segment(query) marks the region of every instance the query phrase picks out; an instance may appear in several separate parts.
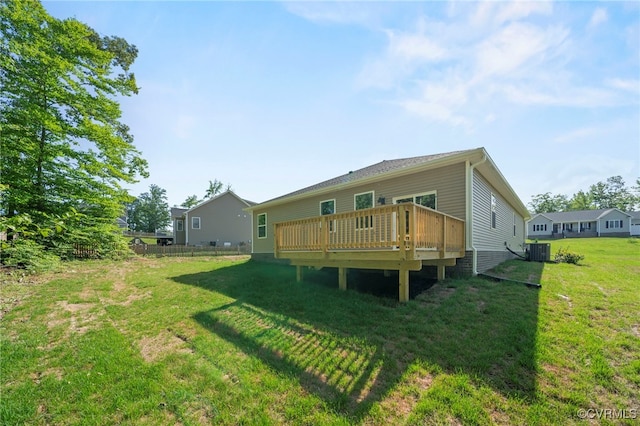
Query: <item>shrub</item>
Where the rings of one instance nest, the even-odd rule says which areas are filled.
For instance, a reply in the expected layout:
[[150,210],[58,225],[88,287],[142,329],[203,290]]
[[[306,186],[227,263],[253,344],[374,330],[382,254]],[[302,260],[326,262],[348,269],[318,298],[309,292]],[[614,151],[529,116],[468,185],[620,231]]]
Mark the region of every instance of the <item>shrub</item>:
[[32,240],[24,239],[17,239],[11,242],[1,242],[2,255],[1,256],[2,264],[9,267],[24,269],[30,272],[36,273],[54,270],[60,266],[60,258]]
[[560,248],[555,255],[554,260],[558,262],[573,264],[578,265],[580,261],[584,260],[584,256],[570,251],[566,248]]

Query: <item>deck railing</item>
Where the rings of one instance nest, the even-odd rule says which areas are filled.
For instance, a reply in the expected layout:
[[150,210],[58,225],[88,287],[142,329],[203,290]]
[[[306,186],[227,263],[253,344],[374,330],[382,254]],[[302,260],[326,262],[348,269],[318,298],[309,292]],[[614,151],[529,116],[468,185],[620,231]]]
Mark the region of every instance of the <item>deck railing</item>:
[[[435,251],[443,253],[464,252],[464,221],[429,208],[411,203],[404,203],[329,215],[277,223],[275,225],[275,253],[277,257],[287,257],[286,252],[329,252],[363,250],[407,251],[415,253],[421,251]],[[409,258],[419,258],[419,256],[409,256]]]

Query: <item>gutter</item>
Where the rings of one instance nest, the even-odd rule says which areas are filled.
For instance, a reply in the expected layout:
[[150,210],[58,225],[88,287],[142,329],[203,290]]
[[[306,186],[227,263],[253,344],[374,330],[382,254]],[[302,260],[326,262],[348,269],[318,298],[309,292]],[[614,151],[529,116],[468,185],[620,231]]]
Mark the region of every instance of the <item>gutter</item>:
[[466,208],[467,224],[467,238],[469,239],[467,247],[470,247],[472,252],[472,276],[478,276],[477,265],[477,249],[474,244],[473,231],[473,214],[474,210],[473,205],[473,170],[479,165],[487,161],[487,156],[485,151],[483,154],[483,158],[477,162],[472,164],[468,161],[466,182],[467,188],[467,204]]

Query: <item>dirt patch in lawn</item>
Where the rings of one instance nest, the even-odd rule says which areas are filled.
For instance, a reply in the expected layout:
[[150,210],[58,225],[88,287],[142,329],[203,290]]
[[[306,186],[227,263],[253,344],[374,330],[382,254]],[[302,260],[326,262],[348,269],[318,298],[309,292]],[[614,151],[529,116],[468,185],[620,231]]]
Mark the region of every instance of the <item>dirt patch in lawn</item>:
[[138,345],[139,346],[141,355],[146,362],[155,362],[172,353],[177,353],[192,354],[193,350],[188,347],[186,338],[183,336],[179,336],[168,330],[165,330],[155,336],[148,336],[141,339]]
[[401,386],[394,389],[380,404],[384,412],[393,413],[392,417],[385,419],[387,424],[393,424],[404,423],[404,420],[412,413],[421,397],[430,387],[434,378],[432,374],[424,372],[419,372],[406,379]]

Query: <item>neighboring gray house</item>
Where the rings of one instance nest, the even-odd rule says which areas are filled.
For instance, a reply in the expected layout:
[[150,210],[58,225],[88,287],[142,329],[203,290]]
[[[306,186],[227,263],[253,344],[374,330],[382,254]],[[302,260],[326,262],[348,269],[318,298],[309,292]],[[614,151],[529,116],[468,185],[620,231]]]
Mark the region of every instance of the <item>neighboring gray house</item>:
[[256,204],[241,198],[229,190],[188,209],[180,208],[172,208],[171,212],[173,223],[174,244],[182,245],[201,246],[207,245],[223,247],[235,247],[250,244],[252,239],[251,234],[251,215],[243,210]]
[[[528,239],[545,238],[586,237],[611,236],[615,237],[631,235],[631,226],[632,214],[613,208],[607,209],[572,211],[564,212],[542,213],[534,215],[527,223],[527,235]],[[635,230],[640,232],[640,228]]]
[[346,286],[346,268],[397,270],[400,276],[400,301],[408,298],[408,270],[421,270],[423,265],[436,266],[439,278],[444,278],[446,268],[463,276],[485,271],[514,256],[508,249],[520,253],[524,252],[525,236],[525,220],[529,218],[529,212],[499,170],[484,148],[384,161],[253,206],[247,209],[253,215],[252,257],[258,259],[289,259],[293,266],[338,267],[342,288]]
[[171,216],[173,232],[173,245],[186,245],[186,240],[185,217],[184,215],[188,210],[187,208],[173,207],[171,209]]

